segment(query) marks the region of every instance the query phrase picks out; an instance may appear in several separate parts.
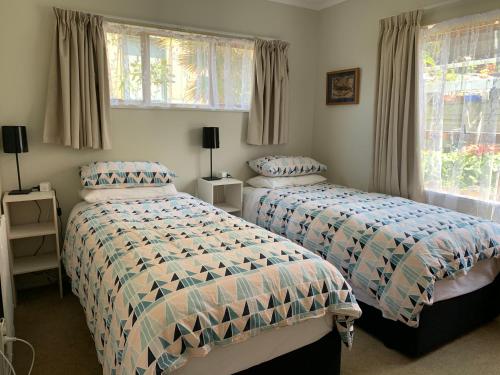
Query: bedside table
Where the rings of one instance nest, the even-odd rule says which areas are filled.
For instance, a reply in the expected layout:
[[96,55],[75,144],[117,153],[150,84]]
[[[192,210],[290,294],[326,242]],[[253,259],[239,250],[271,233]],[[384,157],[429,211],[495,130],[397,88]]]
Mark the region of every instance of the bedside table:
[[242,208],[242,204],[243,182],[233,178],[224,178],[220,180],[208,181],[201,178],[198,181],[198,188],[197,190],[198,198],[219,208],[233,215],[241,215]]
[[[59,229],[58,222],[56,196],[54,191],[46,192],[32,192],[28,194],[20,195],[9,195],[7,192],[3,197],[3,208],[6,221],[7,237],[11,254],[12,268],[12,274],[17,275],[54,269],[58,270],[60,296],[63,298],[61,265],[60,260]],[[54,236],[54,248],[52,252],[37,253],[33,255],[16,256],[15,251],[14,241],[24,239],[47,236]],[[24,216],[22,221],[16,218],[16,223],[13,219],[13,214],[16,210],[16,206],[25,205],[30,202],[37,206],[40,211],[38,218],[30,219]],[[42,220],[42,212],[44,208],[46,216]]]

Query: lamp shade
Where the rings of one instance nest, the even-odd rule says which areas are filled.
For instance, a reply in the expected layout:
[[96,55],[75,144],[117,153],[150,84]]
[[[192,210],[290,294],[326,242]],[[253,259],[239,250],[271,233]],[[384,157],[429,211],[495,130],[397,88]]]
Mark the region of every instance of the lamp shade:
[[203,148],[212,149],[216,149],[220,147],[219,138],[219,128],[217,127],[203,127]]
[[2,133],[3,147],[4,153],[23,153],[28,152],[28,147],[26,127],[24,126],[2,126]]

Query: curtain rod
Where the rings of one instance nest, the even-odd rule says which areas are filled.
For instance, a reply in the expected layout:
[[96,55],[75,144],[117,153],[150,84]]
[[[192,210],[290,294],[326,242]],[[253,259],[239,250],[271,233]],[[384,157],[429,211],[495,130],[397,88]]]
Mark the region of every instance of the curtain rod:
[[498,21],[486,22],[482,24],[468,27],[464,27],[450,28],[449,30],[437,32],[432,33],[434,38],[446,34],[457,33],[461,33],[465,31],[471,32],[470,31],[471,29],[476,30],[487,28],[491,28],[499,24],[499,21],[497,20]]
[[463,0],[447,0],[434,4],[428,5],[420,8],[423,10],[429,10],[440,7],[450,5],[461,1]]
[[197,33],[218,37],[231,38],[235,38],[254,41],[257,39],[269,40],[273,40],[274,38],[227,32],[222,32],[201,28],[191,27],[187,27],[179,25],[160,22],[146,21],[130,18],[113,16],[111,15],[88,12],[102,17],[107,21],[116,23],[127,24],[137,26],[150,27],[154,27],[166,29],[173,31]]
[[[441,7],[464,1],[462,0],[449,0],[447,1],[441,2],[427,7],[422,10],[430,10]],[[497,20],[492,23],[488,21],[484,21],[481,25],[476,26],[473,28],[479,28],[490,27],[493,25],[498,25],[499,21]],[[499,10],[485,10],[487,11],[477,13],[469,14],[458,17],[459,18],[470,16],[474,14],[478,15],[482,15],[492,13]],[[470,27],[459,28],[453,29],[454,33],[456,31],[468,30]],[[422,24],[423,27],[427,27],[432,26],[436,24],[436,22],[431,23]],[[438,21],[440,22],[447,21],[448,19],[443,20]],[[448,31],[441,33],[446,33],[450,31]]]

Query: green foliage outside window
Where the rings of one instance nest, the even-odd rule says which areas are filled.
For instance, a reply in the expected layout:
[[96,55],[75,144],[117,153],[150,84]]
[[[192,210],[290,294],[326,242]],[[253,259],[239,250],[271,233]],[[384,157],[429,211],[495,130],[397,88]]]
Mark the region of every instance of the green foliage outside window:
[[[494,146],[476,145],[478,146],[470,146],[463,150],[448,152],[433,151],[427,150],[422,151],[422,160],[426,186],[437,188],[438,190],[453,191],[466,195],[476,195],[480,186],[484,187],[489,186],[493,194],[497,194],[496,200],[499,197],[498,184],[500,173],[500,151]],[[482,179],[490,179],[489,184],[481,183]],[[441,181],[441,187],[434,186],[436,181]],[[489,198],[494,201],[494,195]]]

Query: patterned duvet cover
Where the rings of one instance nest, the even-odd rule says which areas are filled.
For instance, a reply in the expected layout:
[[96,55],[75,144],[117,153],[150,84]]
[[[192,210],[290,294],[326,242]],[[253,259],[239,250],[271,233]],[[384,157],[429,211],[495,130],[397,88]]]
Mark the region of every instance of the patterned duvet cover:
[[258,206],[257,224],[275,233],[283,235],[328,260],[340,270],[354,289],[362,290],[377,300],[379,307],[386,318],[397,320],[414,327],[418,326],[419,314],[423,307],[433,303],[434,283],[438,280],[457,277],[464,274],[479,261],[500,256],[500,225],[492,222],[441,208],[387,195],[370,193],[326,183],[314,185],[270,190],[260,198]]
[[185,364],[189,356],[205,356],[213,346],[240,342],[264,330],[295,324],[307,319],[333,313],[339,333],[346,344],[351,345],[353,320],[360,315],[360,310],[345,280],[333,266],[319,257],[281,237],[217,209],[186,194],[178,194],[162,199],[106,202],[76,206],[68,222],[63,258],[66,270],[72,281],[72,290],[80,299],[105,374],[167,374]]

